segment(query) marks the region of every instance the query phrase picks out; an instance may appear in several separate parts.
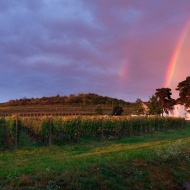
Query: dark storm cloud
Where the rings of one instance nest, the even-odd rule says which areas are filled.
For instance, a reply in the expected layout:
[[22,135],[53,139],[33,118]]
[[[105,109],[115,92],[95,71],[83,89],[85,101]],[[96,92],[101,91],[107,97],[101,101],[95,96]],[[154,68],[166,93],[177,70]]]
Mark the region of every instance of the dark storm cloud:
[[189,11],[190,5],[189,1],[185,0],[181,1],[173,0],[164,1],[138,0],[42,0],[21,0],[17,1],[11,0],[0,0],[0,20],[1,24],[0,29],[0,88],[1,92],[0,101],[4,101],[24,97],[40,97],[46,95],[54,95],[58,94],[67,95],[71,93],[92,92],[133,101],[137,98],[141,98],[145,100],[154,92],[157,87],[163,87],[168,65],[182,30],[190,15]]

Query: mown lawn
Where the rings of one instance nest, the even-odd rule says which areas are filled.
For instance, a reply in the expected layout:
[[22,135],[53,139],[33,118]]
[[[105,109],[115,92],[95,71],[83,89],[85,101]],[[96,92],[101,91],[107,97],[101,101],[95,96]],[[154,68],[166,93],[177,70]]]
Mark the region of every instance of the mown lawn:
[[59,146],[46,147],[33,142],[22,132],[18,150],[0,151],[0,189],[164,189],[184,189],[185,183],[190,181],[190,125],[187,128],[179,130],[171,130],[148,135],[126,138],[119,140],[105,140],[101,141],[89,139],[90,140],[82,140],[78,145],[74,144]]

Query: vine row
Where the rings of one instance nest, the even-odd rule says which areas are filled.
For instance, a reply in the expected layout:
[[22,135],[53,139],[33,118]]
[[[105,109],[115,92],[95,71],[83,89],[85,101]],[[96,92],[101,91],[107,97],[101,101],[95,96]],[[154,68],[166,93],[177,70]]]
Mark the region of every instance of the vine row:
[[139,117],[117,116],[53,116],[28,117],[9,116],[5,118],[5,122],[7,127],[10,131],[11,137],[16,144],[19,140],[19,135],[21,130],[23,130],[27,133],[34,139],[38,142],[42,142],[50,146],[53,144],[62,144],[70,142],[74,142],[79,143],[80,139],[90,138],[107,139],[117,139],[125,137],[131,137],[136,135],[140,135],[157,132],[164,130],[184,128],[186,125],[184,118],[158,117]]

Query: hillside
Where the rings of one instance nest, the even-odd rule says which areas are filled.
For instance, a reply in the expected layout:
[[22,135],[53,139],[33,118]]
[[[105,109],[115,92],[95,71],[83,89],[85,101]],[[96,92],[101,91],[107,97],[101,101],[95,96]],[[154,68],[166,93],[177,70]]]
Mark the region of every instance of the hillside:
[[62,105],[114,105],[131,105],[131,103],[129,102],[127,102],[121,99],[113,98],[92,93],[84,94],[86,93],[82,93],[75,95],[76,94],[71,94],[68,96],[60,96],[59,94],[55,96],[46,97],[44,96],[40,98],[23,98],[14,100],[10,100],[7,102],[1,104],[1,106],[10,106],[29,105],[51,105],[55,104]]
[[76,95],[72,94],[68,96],[61,96],[59,95],[50,97],[34,98],[25,98],[13,100],[3,103],[0,106],[0,114],[3,115],[8,115],[16,113],[23,115],[27,114],[28,115],[48,114],[59,115],[74,115],[78,114],[85,115],[94,115],[95,113],[95,109],[99,106],[100,106],[103,112],[103,114],[110,115],[112,112],[113,106],[118,105],[122,106],[124,110],[124,115],[129,115],[132,111],[132,107],[133,103],[127,102],[123,100],[104,96],[102,96],[95,94],[90,93],[88,94],[80,94]]

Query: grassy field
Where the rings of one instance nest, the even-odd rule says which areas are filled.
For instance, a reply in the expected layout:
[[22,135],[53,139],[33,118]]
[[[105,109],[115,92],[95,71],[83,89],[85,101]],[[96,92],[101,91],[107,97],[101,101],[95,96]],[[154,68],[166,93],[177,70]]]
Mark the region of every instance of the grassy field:
[[33,142],[22,132],[18,150],[0,151],[0,189],[49,189],[53,190],[60,189],[164,189],[183,189],[186,182],[190,181],[190,125],[186,129],[174,130],[147,135],[121,139],[122,140],[108,140],[98,141],[90,139],[81,140],[80,145],[72,144],[61,146],[46,147]]

